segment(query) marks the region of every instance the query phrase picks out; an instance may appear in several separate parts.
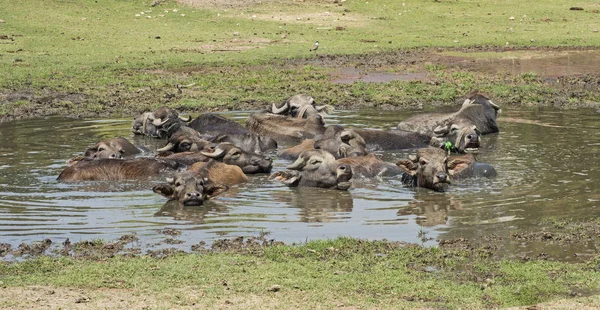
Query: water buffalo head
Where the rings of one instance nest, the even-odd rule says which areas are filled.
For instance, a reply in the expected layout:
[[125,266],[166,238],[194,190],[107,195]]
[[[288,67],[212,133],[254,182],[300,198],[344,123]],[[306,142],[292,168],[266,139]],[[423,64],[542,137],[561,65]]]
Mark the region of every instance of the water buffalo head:
[[230,165],[235,165],[241,168],[243,172],[248,174],[261,173],[267,173],[271,171],[272,165],[272,159],[268,157],[261,155],[243,151],[243,150],[231,143],[224,142],[217,145],[214,149],[210,150],[201,151],[201,154],[205,156]]
[[333,107],[329,105],[317,106],[313,97],[309,96],[305,94],[298,94],[289,98],[279,106],[274,103],[271,108],[271,112],[275,114],[288,115],[292,117],[302,118],[306,118],[309,116],[318,114],[324,117],[329,113],[333,112]]
[[191,121],[191,117],[182,117],[173,109],[166,107],[161,107],[152,112],[146,112],[139,116],[135,117],[131,127],[134,134],[146,135],[151,137],[166,138],[181,125]]
[[173,178],[167,178],[167,183],[159,184],[153,187],[153,191],[168,198],[170,200],[175,200],[184,206],[198,206],[203,204],[205,200],[216,196],[228,190],[227,186],[218,184],[214,184],[209,181],[208,178],[187,172],[185,172],[176,174]]
[[139,149],[128,141],[126,138],[118,137],[114,138],[102,140],[93,145],[90,146],[85,150],[84,155],[85,158],[97,159],[104,158],[120,158],[134,155],[139,153]]
[[434,136],[431,140],[430,145],[435,147],[439,147],[451,152],[464,153],[467,151],[476,151],[480,145],[480,132],[475,125],[467,126],[469,125],[461,126],[457,124],[453,124],[451,125],[439,126],[434,129]]
[[167,143],[163,148],[157,149],[157,152],[173,152],[175,153],[191,151],[201,151],[213,146],[214,143],[201,138],[199,133],[193,129],[186,126],[182,126],[170,136]]
[[311,187],[332,188],[342,190],[346,190],[351,186],[352,170],[350,165],[337,162],[332,154],[322,150],[310,150],[302,153],[294,163],[287,167],[290,171],[279,171],[270,176],[270,179],[276,179],[291,187],[306,186]]
[[367,155],[366,144],[364,139],[352,129],[345,129],[341,126],[337,125],[332,125],[327,128],[324,134],[320,139],[316,139],[314,143],[314,148],[324,150],[333,154],[335,158],[341,158],[361,156]]
[[416,187],[422,187],[431,189],[442,192],[447,190],[450,183],[450,178],[447,169],[447,154],[444,150],[436,148],[424,148],[418,150],[416,156],[412,155],[406,160],[400,160],[397,164],[404,173],[402,177],[402,182],[406,185]]

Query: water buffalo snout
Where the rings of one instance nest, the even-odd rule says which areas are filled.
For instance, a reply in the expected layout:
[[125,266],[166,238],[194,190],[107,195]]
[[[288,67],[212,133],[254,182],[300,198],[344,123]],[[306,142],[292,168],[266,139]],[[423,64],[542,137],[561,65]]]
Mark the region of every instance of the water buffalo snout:
[[198,192],[188,192],[190,193],[186,193],[186,197],[190,199],[198,198],[200,197],[200,193]]
[[438,181],[441,183],[446,183],[448,178],[447,177],[446,173],[438,173],[437,176]]

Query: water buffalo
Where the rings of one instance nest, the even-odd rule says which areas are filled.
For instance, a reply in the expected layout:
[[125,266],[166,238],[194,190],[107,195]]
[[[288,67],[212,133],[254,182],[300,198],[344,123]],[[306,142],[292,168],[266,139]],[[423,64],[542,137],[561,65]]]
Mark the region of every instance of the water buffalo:
[[57,179],[61,181],[71,182],[78,181],[101,181],[99,180],[113,181],[133,179],[147,179],[175,172],[186,168],[186,166],[172,160],[149,158],[139,158],[135,159],[101,159],[95,160],[87,159],[83,159],[72,165],[64,169],[60,174]]
[[196,162],[187,170],[198,175],[204,176],[213,183],[226,185],[229,186],[242,183],[247,182],[248,178],[239,166],[224,163],[214,160],[210,160],[207,162]]
[[261,173],[267,173],[271,171],[272,165],[272,159],[262,155],[246,152],[245,152],[236,146],[230,143],[219,143],[213,150],[201,151],[200,153],[205,156],[231,165],[235,165],[242,168],[243,172],[248,174]]
[[366,155],[367,153],[365,141],[353,129],[344,129],[342,126],[336,125],[328,126],[324,134],[314,139],[308,139],[304,140],[298,145],[282,150],[279,154],[281,158],[288,159],[295,159],[304,151],[315,149],[321,149],[329,152],[336,158],[340,158]]
[[166,138],[181,125],[190,121],[191,117],[183,118],[173,109],[166,107],[161,107],[151,112],[146,112],[134,118],[132,125],[132,131],[134,134],[150,136],[151,137]]
[[228,190],[226,185],[212,183],[207,177],[190,172],[177,173],[173,178],[167,178],[167,183],[160,184],[153,187],[153,191],[168,198],[170,200],[178,201],[180,205],[187,206],[198,206],[203,204],[205,200],[216,196]]
[[190,151],[201,151],[209,148],[215,145],[214,143],[202,138],[198,132],[193,129],[186,126],[180,126],[179,129],[171,134],[166,145],[156,151],[160,153],[163,152],[174,152],[174,153]]
[[286,116],[268,113],[255,113],[250,115],[246,122],[246,127],[251,131],[263,136],[271,137],[279,141],[281,140],[292,141],[300,141],[306,139],[311,139],[326,132],[322,117],[319,115],[314,115],[304,119],[293,118]]
[[329,105],[317,106],[313,97],[309,96],[305,94],[297,94],[287,99],[286,101],[279,105],[273,104],[269,112],[275,114],[284,115],[297,118],[308,118],[309,116],[318,115],[325,117],[327,113],[331,113],[334,108]]
[[500,112],[499,106],[492,102],[487,95],[476,91],[467,94],[467,98],[459,111],[452,113],[431,113],[413,116],[399,123],[397,127],[398,129],[418,132],[430,136],[430,137],[443,135],[445,133],[449,133],[453,125],[460,130],[462,128],[475,126],[482,135],[498,132],[497,118]]
[[272,138],[259,135],[250,131],[241,125],[233,121],[218,115],[211,113],[205,113],[194,119],[188,126],[194,129],[204,136],[212,136],[211,142],[228,142],[232,143],[246,151],[259,154],[268,150],[277,148],[277,142]]
[[420,148],[428,146],[431,139],[431,137],[421,133],[402,130],[386,130],[364,129],[354,129],[354,131],[363,138],[366,144],[366,148],[371,151],[381,151],[405,149]]
[[99,159],[102,158],[119,158],[131,156],[138,154],[142,151],[126,139],[121,137],[117,137],[115,138],[102,140],[93,145],[90,146],[85,150],[84,155],[85,158]]
[[322,137],[315,139],[314,146],[315,149],[321,149],[329,152],[337,158],[341,158],[367,155],[366,144],[364,139],[353,129],[346,129],[338,125],[333,125],[328,127]]
[[431,189],[442,192],[447,190],[450,183],[450,177],[448,176],[446,164],[447,158],[447,152],[438,148],[425,148],[417,150],[417,156],[412,156],[407,160],[401,160],[396,163],[404,172],[402,177],[402,181],[405,185],[415,187],[422,187]]
[[351,157],[339,159],[337,161],[338,163],[347,164],[351,166],[354,176],[359,176],[367,178],[389,176],[394,176],[402,174],[404,172],[396,165],[391,163],[385,162],[380,159],[373,153],[365,156]]
[[402,178],[402,182],[406,185],[417,187],[423,187],[439,191],[446,191],[450,183],[451,179],[458,179],[470,177],[485,177],[490,178],[496,176],[496,171],[491,165],[477,162],[472,154],[467,154],[448,156],[447,151],[436,148],[424,148],[418,150],[416,156],[411,156],[407,159],[398,161],[397,165],[404,171]]
[[435,132],[436,136],[432,137],[430,141],[430,145],[444,149],[450,152],[463,153],[467,151],[474,151],[478,149],[480,145],[480,132],[475,125],[471,126],[466,126],[462,128],[456,124],[452,124],[449,131]]
[[279,171],[271,175],[268,179],[275,179],[281,181],[286,185],[290,187],[313,187],[330,188],[342,190],[347,190],[351,185],[350,179],[353,177],[352,168],[347,164],[339,163],[335,160],[334,156],[327,152],[322,150],[310,150],[301,154],[295,162],[286,168],[292,171]]

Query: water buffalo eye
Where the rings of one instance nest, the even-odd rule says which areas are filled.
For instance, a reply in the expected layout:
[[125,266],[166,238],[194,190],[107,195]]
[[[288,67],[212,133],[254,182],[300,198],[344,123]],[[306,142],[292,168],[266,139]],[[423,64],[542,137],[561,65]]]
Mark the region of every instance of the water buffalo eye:
[[237,151],[233,153],[232,156],[240,156],[241,154],[241,152]]
[[321,161],[317,160],[311,160],[310,163],[314,165],[321,163]]
[[421,159],[419,163],[422,165],[426,165],[427,163],[427,161],[423,159]]
[[98,151],[103,151],[106,149],[102,147],[100,147],[99,146]]
[[175,185],[176,186],[178,187],[182,185],[181,182],[176,182]]

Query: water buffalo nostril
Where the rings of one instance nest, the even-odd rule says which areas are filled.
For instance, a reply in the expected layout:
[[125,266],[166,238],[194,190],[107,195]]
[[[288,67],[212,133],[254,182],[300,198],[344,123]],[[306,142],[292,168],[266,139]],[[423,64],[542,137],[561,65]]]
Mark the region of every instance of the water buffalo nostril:
[[191,192],[193,193],[189,193],[185,194],[188,195],[186,196],[191,198],[195,197],[199,197],[200,195],[200,194],[196,192]]
[[446,182],[447,176],[448,175],[441,173],[443,174],[438,174],[438,177],[437,175],[439,182]]

